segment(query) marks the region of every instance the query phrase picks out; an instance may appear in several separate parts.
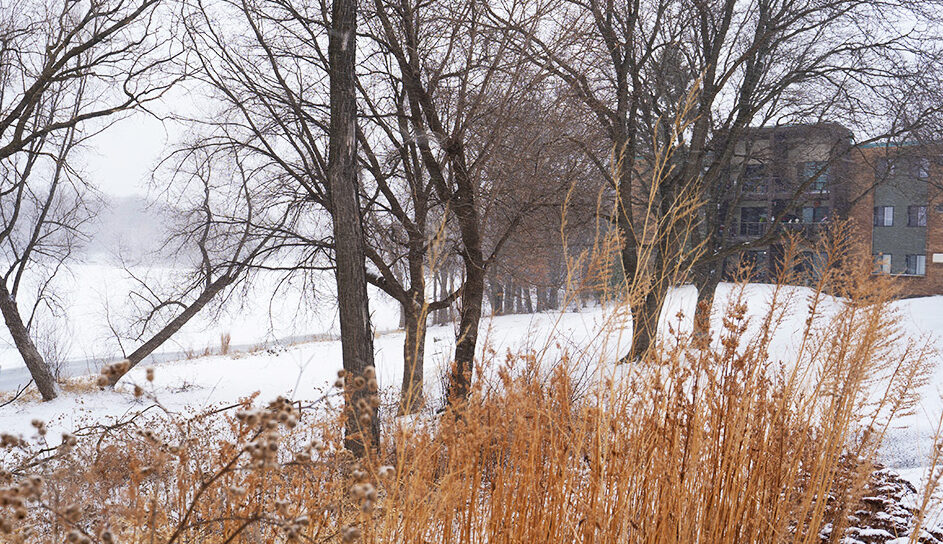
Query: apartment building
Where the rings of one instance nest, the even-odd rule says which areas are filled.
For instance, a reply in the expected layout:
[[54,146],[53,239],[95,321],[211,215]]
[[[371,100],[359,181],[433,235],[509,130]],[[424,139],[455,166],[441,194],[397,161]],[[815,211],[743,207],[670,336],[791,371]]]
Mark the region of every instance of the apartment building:
[[[732,232],[726,234],[731,242],[757,242],[763,239],[772,228],[799,233],[811,242],[818,236],[831,218],[844,214],[849,207],[849,181],[854,172],[848,157],[852,136],[851,132],[837,123],[751,128],[739,141],[728,182],[731,189],[729,202]],[[760,245],[743,253],[740,257],[753,263],[754,277],[760,282],[774,277],[784,252],[784,244],[775,238],[771,243]],[[805,251],[802,266],[814,267],[815,255]],[[728,272],[735,270],[737,266],[728,266]]]
[[849,213],[855,224],[863,243],[869,243],[875,264],[875,273],[891,274],[901,279],[904,295],[917,296],[943,294],[943,172],[940,165],[943,149],[935,145],[874,145],[855,150],[852,154],[855,166],[853,206]]
[[[760,241],[773,228],[799,233],[809,244],[809,251],[804,252],[804,266],[813,267],[817,257],[811,250],[815,240],[832,218],[851,218],[861,244],[867,246],[874,259],[876,273],[890,274],[900,278],[905,296],[943,294],[943,145],[875,145],[852,148],[852,132],[838,124],[822,124],[755,128],[746,133],[739,144],[730,174],[731,197],[729,201],[732,232],[726,234],[732,242]],[[753,263],[757,281],[769,280],[778,271],[784,247],[775,236],[771,242],[743,252],[741,258]]]

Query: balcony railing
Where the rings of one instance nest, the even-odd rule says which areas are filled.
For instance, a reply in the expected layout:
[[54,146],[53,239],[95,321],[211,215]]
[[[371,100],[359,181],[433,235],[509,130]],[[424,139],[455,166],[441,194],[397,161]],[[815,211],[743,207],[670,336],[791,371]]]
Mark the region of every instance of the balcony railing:
[[[811,238],[819,235],[825,227],[825,223],[810,223],[785,221],[780,224],[783,232],[787,232],[794,233],[807,238]],[[767,221],[752,222],[748,221],[741,221],[739,224],[739,235],[742,237],[759,237],[765,235],[770,229],[771,223]]]
[[784,222],[783,227],[786,231],[798,234],[806,238],[811,238],[819,235],[825,227],[825,223]]
[[768,222],[756,222],[740,221],[739,235],[744,236],[762,236],[768,231]]

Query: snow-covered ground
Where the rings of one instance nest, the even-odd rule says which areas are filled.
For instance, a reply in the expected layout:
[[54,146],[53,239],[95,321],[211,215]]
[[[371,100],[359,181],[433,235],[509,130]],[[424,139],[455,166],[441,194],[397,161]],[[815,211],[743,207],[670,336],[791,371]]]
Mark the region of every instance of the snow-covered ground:
[[[230,403],[258,391],[262,401],[282,395],[301,400],[318,399],[334,380],[341,363],[339,340],[327,340],[283,345],[225,356],[215,355],[157,363],[154,384],[146,383],[143,364],[124,379],[117,391],[67,392],[52,402],[25,401],[0,408],[0,430],[30,436],[33,431],[29,422],[36,417],[47,421],[51,437],[82,426],[131,413],[144,405],[131,392],[135,383],[144,385],[172,410],[197,411],[213,405]],[[551,358],[562,350],[588,353],[587,364],[613,364],[628,346],[630,322],[613,318],[613,307],[592,307],[571,311],[494,317],[483,320],[479,349],[491,355],[485,357],[501,361],[506,351],[536,350]],[[281,337],[336,332],[336,317],[327,298],[320,309],[298,312],[296,303],[277,305],[262,289],[249,299],[255,302],[193,323],[175,342],[173,349],[218,347],[220,333],[230,332],[233,344],[258,342]],[[884,451],[886,464],[903,470],[922,466],[943,405],[943,365],[938,364],[934,377],[925,388],[920,408],[891,431]],[[94,311],[118,282],[116,272],[87,266],[81,273],[90,288],[77,293],[73,309],[74,343],[91,354],[104,333]],[[895,302],[902,327],[909,335],[943,337],[943,297],[923,297]],[[454,346],[454,326],[430,327],[427,340],[425,373],[427,393],[431,399],[441,398],[441,382]],[[403,332],[378,333],[375,343],[377,368],[380,384],[390,395],[395,395],[403,376]],[[808,289],[788,288],[796,311],[787,316],[773,343],[774,356],[786,359],[801,331]],[[394,303],[374,292],[373,300],[374,324],[378,331],[395,329],[399,317]],[[679,311],[690,317],[694,309],[694,290],[688,287],[674,290],[662,318],[675,321]],[[762,313],[772,291],[769,285],[750,285],[746,297],[752,313]],[[733,286],[721,285],[714,312],[721,312]],[[0,353],[3,367],[16,365],[17,355],[9,349]]]
[[[282,275],[261,273],[255,276],[247,292],[237,291],[222,308],[207,307],[156,352],[183,358],[185,353],[201,353],[220,350],[221,335],[230,335],[230,346],[244,351],[261,344],[276,344],[280,341],[336,335],[340,331],[330,274],[321,274],[316,281],[304,285],[281,282]],[[39,332],[38,348],[48,357],[69,367],[64,374],[96,372],[103,361],[115,360],[135,349],[139,343],[124,338],[120,343],[114,331],[126,329],[134,311],[129,305],[129,294],[135,291],[144,292],[125,270],[108,264],[85,264],[72,267],[57,277],[54,286],[59,305],[58,316],[53,319],[45,308],[39,313],[34,325]],[[24,366],[5,327],[0,327],[0,390],[16,387],[25,373],[13,371]],[[392,300],[371,288],[373,300],[371,307],[373,325],[379,333],[396,329],[399,317],[397,306]],[[138,278],[147,275],[165,281],[172,278],[170,270],[152,267],[131,270]],[[30,306],[27,301],[19,304],[24,309]],[[12,382],[9,377],[14,374],[18,379]]]

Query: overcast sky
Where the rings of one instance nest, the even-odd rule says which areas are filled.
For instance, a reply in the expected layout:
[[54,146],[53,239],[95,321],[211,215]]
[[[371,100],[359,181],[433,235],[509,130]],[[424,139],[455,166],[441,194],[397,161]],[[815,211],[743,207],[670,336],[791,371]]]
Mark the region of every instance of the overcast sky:
[[107,195],[119,196],[146,195],[151,171],[161,156],[169,137],[162,123],[154,117],[141,113],[134,113],[127,118],[121,120],[94,137],[88,142],[84,154],[85,171],[89,181]]
[[[105,195],[118,196],[146,196],[151,174],[156,165],[175,144],[181,143],[185,136],[179,123],[163,122],[155,116],[168,116],[172,114],[197,117],[208,112],[208,97],[198,90],[186,85],[179,84],[156,101],[149,103],[148,108],[156,114],[139,111],[130,112],[124,117],[88,140],[82,154],[82,169],[88,180]],[[90,125],[87,130],[95,130]]]

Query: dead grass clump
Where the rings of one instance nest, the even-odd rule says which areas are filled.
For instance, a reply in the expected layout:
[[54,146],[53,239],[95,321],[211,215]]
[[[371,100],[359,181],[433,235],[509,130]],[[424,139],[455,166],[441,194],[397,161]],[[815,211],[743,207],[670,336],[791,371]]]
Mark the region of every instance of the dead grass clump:
[[227,332],[220,334],[220,354],[225,355],[229,354],[231,341],[231,334]]

